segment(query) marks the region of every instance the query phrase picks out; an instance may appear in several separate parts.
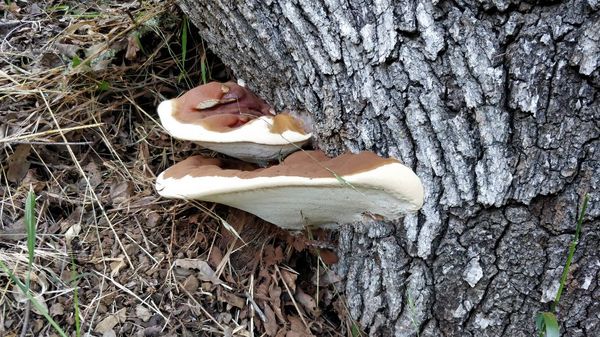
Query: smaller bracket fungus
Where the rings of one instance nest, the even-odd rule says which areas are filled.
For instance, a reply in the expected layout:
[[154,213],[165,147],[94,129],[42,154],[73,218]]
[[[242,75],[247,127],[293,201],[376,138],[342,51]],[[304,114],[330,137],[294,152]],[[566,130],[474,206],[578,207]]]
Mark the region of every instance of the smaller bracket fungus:
[[192,89],[178,98],[161,102],[158,108],[158,113],[164,128],[174,137],[179,139],[193,141],[206,148],[243,160],[258,163],[268,162],[285,156],[298,149],[311,139],[312,134],[306,132],[299,120],[288,114],[281,114],[275,115],[270,106],[247,89],[233,82],[212,82]]
[[173,198],[194,199],[225,204],[251,213],[282,228],[299,231],[306,226],[321,226],[359,221],[366,215],[381,220],[391,220],[401,218],[405,213],[418,211],[423,203],[424,193],[421,181],[412,170],[394,159],[387,159],[370,152],[363,152],[356,154],[345,154],[332,159],[319,151],[301,151],[290,155],[280,164],[265,168],[252,168],[249,164],[231,160],[193,156],[173,166],[160,174],[156,182],[157,190],[161,196]]

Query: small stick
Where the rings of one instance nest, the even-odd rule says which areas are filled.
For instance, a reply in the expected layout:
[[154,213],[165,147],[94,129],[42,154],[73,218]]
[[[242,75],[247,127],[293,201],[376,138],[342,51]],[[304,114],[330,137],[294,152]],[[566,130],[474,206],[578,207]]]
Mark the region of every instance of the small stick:
[[307,330],[309,329],[308,325],[301,312],[300,309],[297,304],[293,295],[290,290],[281,273],[278,266],[276,265],[275,264],[275,269],[286,289],[301,319]]
[[27,301],[25,312],[23,320],[23,324],[22,329],[20,336],[21,337],[25,337],[27,333],[29,322],[29,318],[31,309],[31,305],[30,301]]
[[247,299],[251,304],[254,310],[262,321],[266,323],[268,320],[265,315],[257,304],[252,297],[248,292],[245,292],[245,295]]

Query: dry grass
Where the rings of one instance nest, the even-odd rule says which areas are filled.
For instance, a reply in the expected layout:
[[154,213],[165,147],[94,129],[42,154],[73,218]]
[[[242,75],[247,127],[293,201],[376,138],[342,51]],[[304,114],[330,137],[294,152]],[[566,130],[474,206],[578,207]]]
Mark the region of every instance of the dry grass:
[[[155,174],[192,153],[204,152],[193,144],[172,140],[159,125],[155,111],[158,102],[201,83],[201,60],[212,60],[195,34],[188,34],[185,68],[182,63],[182,16],[172,2],[147,1],[117,2],[49,2],[0,4],[0,151],[0,257],[20,279],[28,272],[23,218],[26,194],[31,185],[37,193],[38,218],[35,257],[32,273],[32,290],[59,324],[69,335],[76,335],[76,322],[81,321],[81,334],[126,336],[209,335],[222,336],[351,335],[352,325],[337,317],[345,317],[343,301],[328,283],[317,286],[311,276],[330,272],[320,266],[306,239],[289,235],[242,212],[210,204],[192,204],[159,199],[153,188]],[[0,336],[53,336],[57,334],[41,315],[31,312],[6,275],[0,275]],[[224,80],[232,77],[220,63],[208,64],[209,78]],[[223,229],[223,220],[229,224],[238,234]],[[317,232],[315,239],[331,240]]]

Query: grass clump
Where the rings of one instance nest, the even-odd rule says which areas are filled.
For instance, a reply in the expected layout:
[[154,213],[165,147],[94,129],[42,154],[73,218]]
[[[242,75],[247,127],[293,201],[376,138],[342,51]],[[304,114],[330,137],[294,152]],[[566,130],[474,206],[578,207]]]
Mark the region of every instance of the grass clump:
[[[61,337],[67,337],[67,334],[50,315],[46,306],[41,303],[35,296],[31,288],[31,276],[35,255],[36,229],[37,220],[35,214],[36,197],[32,187],[30,187],[25,204],[25,223],[27,236],[28,266],[24,284],[18,277],[3,261],[0,261],[0,268],[8,275],[11,280],[27,298],[28,302],[26,312],[27,317],[30,309],[29,304],[33,305],[37,311],[42,315]],[[27,329],[27,323],[23,325],[24,333]]]

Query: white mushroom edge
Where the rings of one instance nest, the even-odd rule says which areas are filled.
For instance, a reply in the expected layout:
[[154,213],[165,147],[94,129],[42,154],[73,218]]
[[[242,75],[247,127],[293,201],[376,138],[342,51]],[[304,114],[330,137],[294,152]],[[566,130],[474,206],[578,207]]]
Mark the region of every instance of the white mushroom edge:
[[209,201],[227,205],[252,213],[265,220],[282,228],[293,230],[301,230],[306,226],[327,226],[364,220],[366,213],[382,217],[387,220],[397,219],[410,212],[416,212],[423,205],[424,191],[420,180],[411,169],[399,163],[389,163],[371,170],[343,176],[339,179],[335,177],[317,178],[290,176],[261,177],[246,179],[237,177],[205,176],[195,177],[187,175],[181,178],[164,178],[164,172],[159,175],[156,184],[159,194],[164,197]]
[[273,121],[273,116],[261,116],[239,127],[226,132],[220,132],[209,130],[198,124],[181,123],[173,117],[173,100],[162,101],[157,109],[162,125],[171,136],[178,139],[193,141],[208,149],[250,162],[262,163],[282,158],[297,150],[312,137],[311,133],[305,134],[289,130],[285,131],[281,134],[269,132]]
[[273,116],[262,116],[251,121],[241,126],[226,132],[220,132],[209,130],[198,124],[181,123],[173,117],[173,100],[168,100],[160,103],[157,110],[163,127],[175,138],[197,142],[204,142],[227,143],[250,142],[268,145],[283,145],[291,143],[300,143],[308,141],[313,135],[309,133],[305,134],[289,130],[285,131],[281,134],[269,132],[272,125]]

